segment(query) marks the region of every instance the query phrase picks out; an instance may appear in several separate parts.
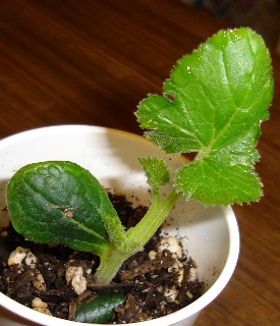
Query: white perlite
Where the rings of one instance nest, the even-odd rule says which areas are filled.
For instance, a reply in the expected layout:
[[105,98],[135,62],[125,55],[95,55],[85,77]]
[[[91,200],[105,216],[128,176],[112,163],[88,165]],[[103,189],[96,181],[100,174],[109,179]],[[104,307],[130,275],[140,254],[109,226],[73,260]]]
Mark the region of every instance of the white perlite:
[[179,293],[180,292],[176,289],[171,289],[167,288],[165,291],[164,295],[166,299],[166,301],[172,303],[170,302],[174,302],[177,297]]
[[86,291],[87,287],[87,281],[85,277],[83,275],[83,269],[80,265],[79,267],[73,266],[71,266],[67,268],[65,276],[68,284],[69,283],[71,282],[71,284],[75,292],[79,295],[83,294]]
[[39,291],[47,292],[46,291],[46,284],[43,276],[40,272],[39,274],[37,274],[36,278],[37,279],[32,282],[34,287]]
[[38,297],[37,297],[32,300],[32,309],[39,312],[46,314],[46,315],[53,316],[49,310],[48,307],[49,306]]
[[37,261],[37,257],[29,250],[28,249],[27,254],[24,261],[26,262],[24,263],[32,268],[36,268],[35,267]]
[[198,271],[197,267],[192,266],[188,271],[188,279],[189,281],[193,281],[193,282],[197,280],[198,278]]
[[182,248],[180,244],[180,241],[174,236],[170,236],[166,238],[162,238],[162,239],[159,243],[157,248],[159,252],[161,252],[165,249],[170,251],[172,255],[172,257],[180,259],[181,257],[182,259]]
[[169,267],[169,272],[171,272],[173,270],[178,272],[178,280],[177,280],[180,285],[183,279],[184,273],[184,267],[182,263],[183,262],[181,262],[177,259],[176,259],[173,265]]
[[14,264],[22,265],[24,261],[24,263],[32,268],[35,267],[37,260],[36,256],[28,249],[19,246],[13,251],[12,251],[10,255],[7,264],[8,262],[8,266],[10,266]]

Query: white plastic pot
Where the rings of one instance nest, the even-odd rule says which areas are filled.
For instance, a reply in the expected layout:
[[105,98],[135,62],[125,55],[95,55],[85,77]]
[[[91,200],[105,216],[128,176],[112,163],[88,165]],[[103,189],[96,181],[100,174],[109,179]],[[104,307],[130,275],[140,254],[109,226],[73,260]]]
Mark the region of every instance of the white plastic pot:
[[[0,141],[0,209],[1,207],[0,227],[6,223],[8,218],[7,212],[2,210],[5,206],[5,190],[7,182],[14,173],[21,167],[29,163],[50,160],[67,160],[77,163],[87,169],[98,178],[104,186],[118,193],[127,194],[128,199],[148,206],[150,202],[150,195],[143,171],[136,157],[141,156],[157,155],[163,156],[171,166],[173,171],[183,164],[184,159],[179,157],[165,155],[142,137],[124,132],[100,127],[80,125],[63,125],[36,129],[14,135]],[[192,326],[201,310],[211,302],[221,292],[228,282],[235,268],[239,251],[239,233],[237,223],[231,207],[205,207],[201,204],[193,201],[187,202],[182,197],[169,216],[165,227],[165,231],[180,237],[189,255],[198,263],[199,277],[207,286],[205,293],[193,303],[177,312],[156,320],[141,322],[141,326],[152,326],[157,325],[166,326],[171,325]],[[93,325],[62,320],[39,313],[20,304],[0,293],[0,325],[11,326],[33,326],[37,325],[56,326],[78,326]]]

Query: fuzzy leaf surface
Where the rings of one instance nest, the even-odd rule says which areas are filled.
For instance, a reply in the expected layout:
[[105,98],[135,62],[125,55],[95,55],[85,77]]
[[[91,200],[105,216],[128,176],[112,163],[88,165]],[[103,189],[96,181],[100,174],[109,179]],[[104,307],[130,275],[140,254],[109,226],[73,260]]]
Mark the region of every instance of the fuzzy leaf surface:
[[262,194],[262,184],[254,169],[255,162],[259,159],[259,155],[255,147],[261,132],[260,125],[262,121],[268,119],[269,115],[267,110],[271,103],[273,92],[273,80],[270,55],[261,37],[248,28],[241,28],[234,30],[223,30],[209,39],[190,55],[185,56],[178,61],[169,78],[165,83],[163,96],[151,95],[140,103],[136,115],[142,128],[147,130],[145,134],[147,138],[167,152],[177,154],[193,152],[197,153],[196,157],[192,163],[179,169],[175,178],[175,184],[177,191],[182,191],[188,199],[194,199],[202,202],[206,205],[211,204],[229,204],[256,201]]
[[148,184],[153,188],[155,192],[159,193],[162,187],[163,186],[169,182],[170,176],[170,169],[162,158],[154,157],[141,158],[143,157],[139,158],[138,158],[146,174],[148,180]]

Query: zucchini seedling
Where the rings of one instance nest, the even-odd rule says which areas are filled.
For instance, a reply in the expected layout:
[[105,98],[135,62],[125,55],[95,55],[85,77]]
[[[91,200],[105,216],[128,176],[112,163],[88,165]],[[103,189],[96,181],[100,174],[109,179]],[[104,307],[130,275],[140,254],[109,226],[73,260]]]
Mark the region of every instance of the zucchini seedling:
[[162,158],[156,157],[138,158],[147,176],[148,182],[152,189],[152,202],[146,214],[135,227],[125,230],[102,185],[85,169],[71,162],[53,161],[34,163],[23,167],[13,175],[8,184],[6,193],[8,210],[15,230],[31,240],[40,243],[60,243],[77,250],[92,252],[100,257],[100,265],[96,273],[97,282],[102,283],[110,282],[123,262],[141,248],[152,236],[162,223],[179,198],[183,195],[188,200],[194,199],[206,205],[223,205],[248,203],[252,201],[258,201],[262,194],[262,184],[253,167],[259,158],[256,145],[261,132],[260,123],[270,117],[267,110],[271,103],[273,94],[273,80],[270,54],[262,38],[250,29],[241,28],[232,30],[222,30],[210,38],[190,55],[186,55],[178,61],[164,85],[162,96],[150,95],[140,103],[135,114],[148,139],[167,153],[178,155],[185,153],[195,152],[196,156],[190,163],[178,169],[173,182],[173,190],[165,197],[161,196],[162,187],[170,181],[169,168]]

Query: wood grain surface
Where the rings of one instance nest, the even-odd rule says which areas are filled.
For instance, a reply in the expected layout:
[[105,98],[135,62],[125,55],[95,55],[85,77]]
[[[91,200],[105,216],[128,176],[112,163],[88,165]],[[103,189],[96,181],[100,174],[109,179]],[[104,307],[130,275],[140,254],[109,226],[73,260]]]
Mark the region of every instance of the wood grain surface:
[[[173,65],[182,55],[189,53],[203,41],[224,26],[204,13],[175,0],[102,0],[50,0],[46,1],[30,0],[1,0],[0,9],[0,138],[25,130],[42,126],[62,124],[85,124],[105,126],[141,134],[133,113],[139,101],[149,93],[160,93],[163,82],[169,75]],[[275,81],[275,95],[271,111],[271,120],[263,124],[263,133],[258,147],[262,158],[256,169],[263,179],[265,195],[259,203],[234,208],[238,218],[241,235],[241,250],[239,262],[233,277],[229,284],[219,297],[202,312],[195,325],[200,326],[259,326],[273,326],[280,325],[280,257],[280,190],[280,171],[279,167],[280,151],[280,58],[272,52]]]

